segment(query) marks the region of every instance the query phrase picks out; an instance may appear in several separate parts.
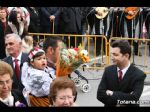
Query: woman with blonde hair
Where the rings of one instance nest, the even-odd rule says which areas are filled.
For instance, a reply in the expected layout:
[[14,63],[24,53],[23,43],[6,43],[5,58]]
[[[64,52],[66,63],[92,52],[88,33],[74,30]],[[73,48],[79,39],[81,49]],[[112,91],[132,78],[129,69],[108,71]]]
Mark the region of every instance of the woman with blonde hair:
[[33,50],[33,37],[31,36],[25,36],[22,40],[22,51],[25,53],[29,53],[32,48]]

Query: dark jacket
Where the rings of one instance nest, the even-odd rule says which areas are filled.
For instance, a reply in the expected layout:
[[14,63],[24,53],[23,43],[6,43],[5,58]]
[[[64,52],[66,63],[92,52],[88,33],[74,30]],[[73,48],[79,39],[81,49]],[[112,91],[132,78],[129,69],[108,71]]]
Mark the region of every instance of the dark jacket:
[[150,38],[150,8],[148,11],[148,8],[146,12],[145,10],[146,15],[145,13],[146,17],[145,18],[145,25],[147,32],[149,38],[148,39]]
[[[12,96],[14,97],[14,106],[15,108],[15,104],[18,100],[19,102],[24,104],[24,106],[28,106],[26,101],[23,95],[20,91],[14,90],[10,91],[12,92]],[[0,107],[9,107],[7,105],[0,101]]]
[[103,35],[107,37],[108,40],[111,36],[111,33],[113,25],[113,23],[114,13],[112,9],[107,7],[108,9],[108,14],[102,19],[98,19],[95,15],[95,31],[96,35]]
[[66,34],[71,33],[81,34],[81,23],[82,17],[81,12],[79,7],[63,7],[62,9],[61,7],[60,20],[60,25],[59,23],[60,27],[59,25],[60,30],[59,28],[60,33],[68,33]]
[[[129,68],[121,81],[122,82],[119,82],[117,72],[117,66],[113,65],[110,66],[106,68],[102,77],[102,79],[98,87],[97,95],[97,99],[103,103],[106,105],[104,106],[116,106],[116,105],[119,100],[122,101],[138,101],[142,93],[144,85],[144,81],[146,77],[146,76],[143,71],[142,71],[136,67],[132,64],[131,65]],[[106,93],[106,90],[110,90],[113,91],[113,95],[112,96],[108,96]],[[125,106],[139,106],[139,104],[129,104]]]
[[128,19],[126,18],[127,14],[123,11],[122,12],[119,18],[120,18],[119,25],[119,31],[122,37],[137,38],[141,38],[142,36],[143,21],[143,14],[141,8],[137,14],[133,19]]
[[28,32],[35,33],[40,33],[40,17],[38,9],[35,7],[33,8],[35,9],[29,8],[31,7],[26,7],[26,8],[30,14],[30,24],[28,30]]
[[2,59],[6,57],[5,49],[5,45],[4,34],[5,34],[3,24],[0,20],[0,59]]
[[54,26],[54,33],[57,33],[58,31],[59,17],[60,12],[59,7],[41,7],[39,11],[40,13],[40,23],[42,28],[41,31],[43,33],[51,33],[53,28],[53,22],[51,22],[49,17],[52,15],[56,16],[55,17]]

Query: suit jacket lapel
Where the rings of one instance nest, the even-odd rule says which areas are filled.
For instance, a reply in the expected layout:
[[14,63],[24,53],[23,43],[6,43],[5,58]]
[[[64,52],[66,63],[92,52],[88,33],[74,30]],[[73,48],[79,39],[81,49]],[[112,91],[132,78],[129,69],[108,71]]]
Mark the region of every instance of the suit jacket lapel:
[[13,61],[11,56],[9,56],[8,59],[8,64],[9,62],[13,69],[14,69]]
[[115,65],[112,70],[112,76],[113,74],[112,79],[114,84],[113,84],[115,87],[117,91],[119,87],[118,84],[119,86],[118,75],[117,70],[117,66]]
[[24,61],[24,55],[23,57],[24,54],[22,52],[21,58],[20,69]]
[[8,59],[8,64],[9,62],[12,67],[14,72],[13,78],[12,76],[14,82],[18,82],[17,81],[15,73],[15,68],[13,64],[13,60],[11,56],[9,56]]
[[[24,62],[26,62],[28,58],[28,54],[26,53],[22,53],[21,57],[20,70],[21,71],[22,71],[22,67]],[[20,81],[21,79],[21,72],[20,74]]]
[[28,54],[22,53],[21,59],[20,68],[22,67],[23,63],[27,61]]

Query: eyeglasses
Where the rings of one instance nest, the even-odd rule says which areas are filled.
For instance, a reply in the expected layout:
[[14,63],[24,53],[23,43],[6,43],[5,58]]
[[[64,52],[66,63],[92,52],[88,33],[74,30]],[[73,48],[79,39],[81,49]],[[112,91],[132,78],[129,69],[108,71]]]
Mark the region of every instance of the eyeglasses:
[[9,79],[5,81],[0,81],[0,86],[3,86],[7,84],[7,85],[11,83],[12,81],[12,79]]
[[66,99],[70,100],[74,100],[75,96],[57,96],[56,99],[58,99],[62,101],[65,101]]

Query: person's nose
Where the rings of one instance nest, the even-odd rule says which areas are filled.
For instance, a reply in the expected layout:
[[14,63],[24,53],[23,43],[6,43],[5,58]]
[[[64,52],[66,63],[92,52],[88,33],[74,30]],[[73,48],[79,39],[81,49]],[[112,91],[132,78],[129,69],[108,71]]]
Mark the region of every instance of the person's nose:
[[7,88],[8,86],[6,85],[8,85],[5,81],[3,84],[3,88]]
[[11,47],[9,46],[11,45],[7,44],[5,46],[7,49]]
[[70,102],[68,98],[66,98],[64,102],[66,104],[64,105],[69,105]]
[[42,59],[42,62],[46,63],[48,61],[46,59]]

